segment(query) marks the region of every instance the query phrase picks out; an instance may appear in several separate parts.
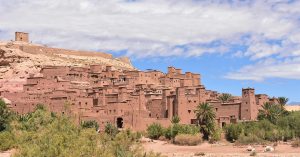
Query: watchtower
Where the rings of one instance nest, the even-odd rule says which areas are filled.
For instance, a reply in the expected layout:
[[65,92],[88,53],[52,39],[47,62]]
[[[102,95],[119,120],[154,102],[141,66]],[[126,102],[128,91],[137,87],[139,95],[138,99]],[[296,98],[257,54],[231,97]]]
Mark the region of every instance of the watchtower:
[[257,108],[255,96],[255,90],[252,88],[245,88],[247,89],[242,89],[242,96],[241,113],[241,119],[244,120],[255,120],[257,117]]
[[29,42],[29,34],[24,32],[15,32],[15,41],[18,41]]

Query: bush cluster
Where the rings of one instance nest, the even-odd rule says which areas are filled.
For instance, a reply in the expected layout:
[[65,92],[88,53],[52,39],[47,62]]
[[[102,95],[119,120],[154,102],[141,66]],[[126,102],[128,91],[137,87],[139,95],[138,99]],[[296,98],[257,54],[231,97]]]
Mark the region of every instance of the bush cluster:
[[153,139],[157,139],[164,134],[164,129],[161,124],[157,123],[154,123],[150,125],[147,127],[147,134],[149,138]]
[[244,145],[251,144],[263,144],[264,142],[264,140],[258,137],[254,134],[250,134],[247,136],[246,136],[242,134],[242,136],[241,134],[236,142],[236,144]]
[[3,151],[10,150],[8,149],[12,148],[16,146],[16,140],[14,136],[11,132],[7,131],[2,131],[4,132],[0,132],[0,150]]
[[194,146],[199,144],[202,143],[202,136],[199,134],[192,135],[190,134],[180,134],[176,136],[174,140],[174,144],[183,145]]
[[177,135],[182,134],[195,135],[199,133],[199,127],[194,125],[175,124],[174,124],[166,128],[164,128],[161,124],[157,123],[153,123],[147,127],[147,134],[149,138],[153,139],[157,139],[162,136],[163,136],[167,139],[174,139]]
[[209,143],[216,143],[216,142],[221,140],[222,130],[221,128],[216,128],[212,134],[210,140],[209,138]]
[[111,137],[115,137],[118,133],[119,132],[117,127],[110,123],[107,123],[105,126],[105,130],[104,130],[106,134],[110,135]]
[[225,134],[228,141],[233,141],[231,142],[237,141],[241,144],[258,143],[262,143],[268,141],[274,142],[277,141],[286,141],[295,139],[300,137],[300,112],[292,112],[287,115],[283,116],[277,118],[275,123],[269,120],[265,119],[258,121],[246,122],[228,125],[225,129]]
[[175,124],[170,126],[169,127],[164,129],[164,133],[163,135],[168,139],[174,139],[177,135],[182,134],[196,135],[197,134],[200,132],[199,127],[194,125]]
[[99,133],[95,130],[96,123],[94,122],[81,123],[81,126],[75,124],[74,120],[64,115],[57,115],[47,111],[44,107],[39,106],[34,112],[19,116],[10,122],[10,127],[4,131],[0,132],[0,147],[1,151],[15,148],[17,149],[16,154],[12,155],[15,157],[32,156],[56,157],[79,156],[88,156],[111,157],[158,157],[161,155],[154,153],[145,153],[137,141],[141,137],[141,133],[135,133],[129,130],[120,131],[116,133],[114,127],[109,127],[108,132],[115,134]]
[[[202,142],[202,136],[200,135],[200,131],[198,126],[192,125],[188,125],[180,124],[176,123],[166,128],[162,127],[161,125],[157,123],[152,123],[154,124],[149,125],[147,129],[147,134],[149,138],[154,139],[165,139],[172,140],[174,144],[183,145],[196,145]],[[218,136],[217,138],[216,136],[215,140],[219,140]]]
[[99,128],[99,123],[98,125],[97,121],[93,120],[89,120],[87,121],[82,121],[81,123],[81,127],[86,128],[95,128],[96,130],[96,132]]

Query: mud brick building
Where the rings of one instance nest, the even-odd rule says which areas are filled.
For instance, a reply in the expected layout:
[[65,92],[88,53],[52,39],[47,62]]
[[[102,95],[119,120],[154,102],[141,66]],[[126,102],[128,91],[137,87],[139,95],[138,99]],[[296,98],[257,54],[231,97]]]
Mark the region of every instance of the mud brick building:
[[74,116],[78,121],[91,120],[96,120],[102,129],[108,122],[114,124],[119,128],[131,128],[135,130],[145,130],[148,125],[155,122],[166,126],[170,125],[170,121],[173,116],[178,115],[181,119],[180,123],[187,124],[194,124],[196,121],[194,111],[196,107],[199,103],[206,102],[210,103],[214,108],[217,116],[216,121],[221,127],[227,124],[242,121],[255,120],[257,116],[258,111],[265,102],[276,101],[276,99],[270,99],[267,95],[263,94],[256,95],[254,89],[250,88],[242,89],[242,96],[235,96],[229,102],[223,103],[218,100],[219,92],[207,90],[201,82],[201,75],[190,72],[183,73],[182,70],[172,67],[168,67],[168,72],[164,73],[156,70],[141,71],[133,69],[129,70],[117,69],[112,66],[106,66],[94,64],[85,67],[65,66],[46,66],[41,69],[40,73],[31,75],[27,78],[27,82],[23,86],[23,91],[17,92],[1,91],[1,97],[11,100],[10,107],[20,114],[24,114],[33,111],[37,104],[45,104],[50,111],[62,114],[68,114]]

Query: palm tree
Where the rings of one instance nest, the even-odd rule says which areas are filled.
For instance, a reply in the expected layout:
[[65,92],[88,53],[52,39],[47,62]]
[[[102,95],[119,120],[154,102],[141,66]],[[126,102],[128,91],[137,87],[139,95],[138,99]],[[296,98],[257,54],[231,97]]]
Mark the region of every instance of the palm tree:
[[258,118],[259,120],[266,119],[267,119],[271,122],[275,124],[277,121],[277,119],[285,113],[285,110],[280,106],[282,105],[275,104],[269,103],[271,102],[267,102],[261,107],[264,109],[260,110],[259,109]]
[[288,98],[284,97],[278,97],[278,103],[283,107],[286,105],[289,100]]
[[208,103],[200,103],[196,108],[196,110],[194,110],[195,115],[196,113],[197,122],[198,120],[198,125],[200,125],[200,130],[203,134],[203,138],[208,140],[209,136],[211,135],[215,128],[215,118],[216,116],[213,107]]
[[228,102],[232,99],[232,95],[227,93],[222,93],[219,97],[218,95],[218,100],[219,100],[223,103]]

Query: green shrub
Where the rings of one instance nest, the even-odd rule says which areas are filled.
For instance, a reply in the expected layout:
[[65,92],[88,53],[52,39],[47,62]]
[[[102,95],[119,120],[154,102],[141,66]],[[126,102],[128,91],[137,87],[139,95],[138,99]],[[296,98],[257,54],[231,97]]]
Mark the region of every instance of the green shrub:
[[293,139],[295,136],[293,131],[289,129],[284,129],[283,131],[282,129],[282,135],[283,139],[281,140],[286,141]]
[[262,139],[261,139],[255,135],[253,134],[249,134],[251,135],[246,136],[242,134],[242,136],[241,134],[236,142],[236,144],[241,145],[256,144],[263,144],[265,141]]
[[283,132],[279,130],[275,129],[271,131],[267,131],[265,134],[265,140],[274,142],[277,141],[281,140],[282,138]]
[[89,120],[87,121],[82,121],[81,123],[81,127],[84,128],[95,128],[96,130],[96,132],[99,128],[99,126],[97,122],[98,121],[93,120]]
[[11,111],[10,113],[10,111],[5,103],[1,98],[0,100],[0,131],[2,131],[6,129],[8,129],[10,121],[12,120],[12,115],[13,115]]
[[115,137],[118,132],[119,132],[117,128],[117,127],[110,123],[107,123],[105,126],[105,133],[106,133],[111,136],[114,137]]
[[231,124],[229,125],[225,128],[225,132],[226,138],[228,141],[232,141],[232,142],[238,139],[241,134],[242,134],[243,130],[243,128],[241,124]]
[[43,127],[52,123],[56,118],[49,112],[47,110],[41,109],[38,108],[38,109],[31,113],[28,113],[24,115],[19,116],[19,117],[18,121],[20,122],[18,126],[17,127],[18,129],[28,131],[34,131],[38,130]]
[[221,138],[222,130],[220,128],[216,128],[213,132],[209,140],[210,143],[214,143],[221,140]]
[[171,139],[175,138],[176,135],[181,134],[189,134],[194,135],[199,133],[200,132],[200,128],[198,126],[192,125],[179,124],[175,124],[171,126],[169,126],[169,127],[165,129],[164,136],[169,139]]
[[140,132],[133,132],[129,129],[124,130],[126,131],[122,131],[125,132],[131,141],[137,141],[142,137],[142,133]]
[[[116,134],[117,130],[113,125],[107,125],[106,130],[111,134],[103,133],[97,134],[94,128],[89,128],[83,129],[75,124],[74,121],[63,115],[53,117],[49,111],[37,110],[28,116],[21,118],[22,120],[15,121],[16,124],[12,125],[15,134],[10,135],[10,134],[4,132],[0,134],[0,141],[1,149],[9,149],[16,144],[9,144],[10,141],[14,141],[13,138],[18,139],[17,145],[16,146],[18,150],[15,155],[16,157],[31,156],[57,157],[76,156],[95,156],[112,157],[116,156],[123,157],[131,156],[138,157],[159,157],[159,154],[151,153],[146,154],[136,141],[142,135],[139,133],[135,133],[128,130],[122,131]],[[27,128],[32,125],[36,124],[37,126],[33,128]],[[4,144],[10,145],[8,146],[2,145]],[[6,141],[1,141],[2,140],[8,140]]]
[[174,140],[174,144],[180,145],[184,145],[193,146],[200,144],[202,141],[202,136],[201,138],[200,134],[193,135],[189,134],[180,134],[176,136]]
[[176,115],[172,117],[171,123],[174,124],[178,124],[180,121],[180,117]]
[[158,123],[154,123],[152,124],[147,127],[147,134],[149,138],[153,139],[157,139],[164,134],[164,129],[161,125],[161,124]]
[[16,140],[14,136],[11,132],[5,131],[1,132],[0,133],[0,149],[1,151],[5,151],[10,149],[14,147],[16,144]]
[[169,128],[164,129],[164,137],[168,139],[171,139],[175,137],[173,134],[172,126],[167,127]]

